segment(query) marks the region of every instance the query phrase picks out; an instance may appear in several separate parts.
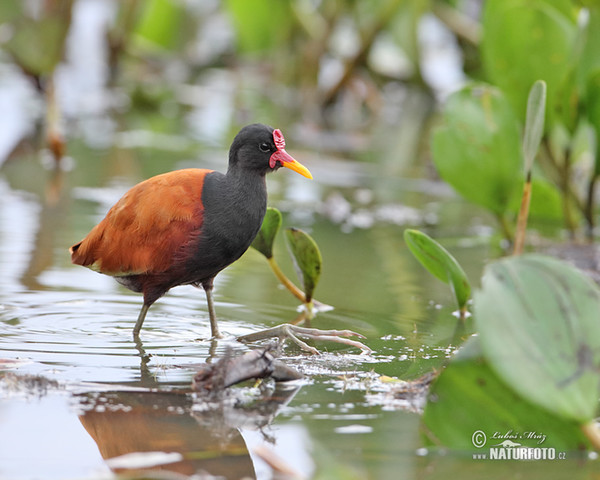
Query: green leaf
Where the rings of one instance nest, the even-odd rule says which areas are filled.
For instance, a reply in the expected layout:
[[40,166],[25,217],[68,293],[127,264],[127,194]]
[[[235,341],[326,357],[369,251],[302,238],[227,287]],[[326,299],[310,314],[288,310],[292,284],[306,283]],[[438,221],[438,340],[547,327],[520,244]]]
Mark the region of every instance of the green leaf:
[[251,245],[254,248],[264,255],[268,259],[272,258],[273,254],[273,246],[275,238],[282,224],[282,216],[279,210],[275,208],[268,207],[260,230]]
[[288,2],[274,2],[270,0],[227,0],[226,5],[232,19],[236,33],[238,48],[241,52],[260,52],[270,50],[282,44],[289,35],[293,18],[293,14]]
[[500,90],[486,85],[475,85],[463,89],[452,95],[448,100],[443,113],[443,125],[434,132],[432,146],[434,163],[441,177],[468,200],[489,209],[497,215],[504,215],[515,189],[520,185],[521,156],[521,143],[518,122],[510,105]]
[[597,369],[600,364],[600,290],[592,281],[574,267],[553,258],[533,254],[509,258],[492,263],[486,268],[482,281],[482,289],[474,295],[475,317],[484,355],[498,376],[524,398],[566,419],[584,423],[593,418],[596,411],[600,389],[600,376]]
[[404,238],[409,248],[418,261],[433,275],[440,280],[450,285],[460,309],[464,308],[470,296],[471,288],[465,272],[456,260],[446,249],[433,239],[424,233],[416,230],[406,229],[404,232]]
[[[532,193],[529,217],[532,220],[547,223],[559,223],[564,221],[564,209],[562,201],[562,194],[557,186],[544,178],[539,171],[532,177]],[[521,192],[517,189],[510,203],[509,208],[510,211],[518,211],[521,203],[524,180],[523,178],[520,185]],[[579,219],[580,211],[572,206],[570,213],[574,218]]]
[[[564,209],[563,207],[561,193],[557,187],[543,178],[535,175],[532,179],[532,195],[529,216],[532,220],[556,222],[564,220]],[[520,196],[515,195],[512,204],[515,211],[518,210],[521,200]],[[572,208],[571,214],[576,218],[579,212]]]
[[[525,447],[552,447],[559,451],[573,451],[589,444],[577,423],[558,417],[521,397],[497,376],[482,356],[478,338],[473,337],[459,350],[432,385],[422,421],[428,433],[427,438],[432,443],[480,454],[489,454],[489,447],[496,446],[502,442],[504,438],[494,438],[495,433],[505,434],[509,432],[516,437],[508,439]],[[546,436],[540,444],[541,438],[529,438],[528,432]],[[481,447],[475,447],[473,441],[478,442]]]
[[185,17],[184,7],[180,2],[169,0],[150,0],[143,3],[144,8],[138,25],[135,32],[139,39],[145,40],[145,45],[149,45],[166,50],[172,50],[176,48],[179,42],[182,25],[182,21]]
[[0,24],[3,24],[13,22],[23,18],[26,14],[25,13],[26,7],[23,2],[17,1],[11,0],[13,1],[6,1],[0,2]]
[[600,45],[600,6],[596,0],[596,4],[588,9],[589,16],[586,28],[581,32],[582,36],[581,40],[583,44],[581,50],[581,55],[578,59],[577,68],[577,82],[580,89],[584,90],[588,81],[589,76],[600,69],[600,56],[598,53],[598,45]]
[[544,131],[545,105],[546,99],[546,85],[544,81],[538,80],[532,86],[528,97],[526,119],[523,143],[523,151],[525,163],[525,171],[527,176],[531,171],[533,162],[538,151]]
[[594,127],[596,148],[595,151],[595,174],[600,176],[600,68],[590,75],[587,86],[586,107],[588,119],[592,126]]
[[288,246],[292,255],[298,276],[303,285],[307,303],[311,301],[316,286],[320,277],[322,265],[322,257],[316,242],[305,232],[299,229],[293,228],[286,228],[286,237],[288,242]]
[[558,97],[559,90],[574,65],[573,52],[577,29],[573,6],[569,0],[487,0],[484,5],[482,25],[484,32],[481,48],[482,61],[488,80],[499,86],[506,94],[517,114],[521,119],[525,112],[529,88],[536,80],[541,79],[547,83],[548,115],[552,115],[555,104],[562,102]]
[[14,33],[6,43],[6,47],[16,61],[27,73],[35,75],[46,75],[51,73],[62,58],[65,41],[71,21],[71,12],[72,0],[47,5],[38,21],[26,16],[19,20],[15,20]]

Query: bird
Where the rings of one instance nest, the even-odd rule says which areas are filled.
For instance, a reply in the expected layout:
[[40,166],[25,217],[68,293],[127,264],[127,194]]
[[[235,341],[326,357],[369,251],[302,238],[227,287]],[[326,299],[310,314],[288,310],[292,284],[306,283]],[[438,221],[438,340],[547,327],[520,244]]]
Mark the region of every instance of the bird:
[[205,289],[212,337],[221,338],[216,317],[213,296],[213,283],[216,275],[241,257],[251,244],[261,227],[267,204],[266,174],[285,167],[312,180],[310,171],[286,152],[284,136],[280,130],[263,124],[255,123],[242,128],[233,140],[229,152],[228,168],[225,174],[210,169],[192,168],[177,170],[157,175],[139,183],[126,192],[84,239],[70,247],[71,262],[112,277],[130,290],[143,294],[143,303],[133,330],[134,339],[138,337],[149,308],[173,287],[188,284]]

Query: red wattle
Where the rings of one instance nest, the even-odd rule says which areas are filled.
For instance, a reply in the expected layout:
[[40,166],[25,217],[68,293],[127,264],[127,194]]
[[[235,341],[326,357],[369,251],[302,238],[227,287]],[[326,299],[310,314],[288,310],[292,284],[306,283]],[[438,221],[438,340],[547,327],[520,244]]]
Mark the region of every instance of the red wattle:
[[277,129],[276,128],[273,132],[273,137],[275,145],[279,151],[285,149],[285,140],[281,130]]

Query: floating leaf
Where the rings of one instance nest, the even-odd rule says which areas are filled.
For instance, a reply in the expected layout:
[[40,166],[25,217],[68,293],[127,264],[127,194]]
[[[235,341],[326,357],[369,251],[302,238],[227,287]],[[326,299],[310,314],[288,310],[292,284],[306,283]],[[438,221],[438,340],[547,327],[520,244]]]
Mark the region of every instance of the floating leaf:
[[404,239],[412,253],[417,259],[432,275],[451,286],[460,310],[464,308],[470,296],[471,290],[469,282],[465,272],[456,260],[446,249],[433,239],[424,233],[416,230],[408,229],[404,231]]
[[268,259],[272,258],[273,254],[273,247],[274,241],[282,223],[282,216],[279,210],[275,208],[268,207],[260,230],[251,245],[254,248],[264,255]]
[[[482,357],[478,337],[472,337],[456,354],[432,385],[428,402],[424,411],[423,422],[428,432],[427,439],[434,444],[440,444],[452,448],[470,451],[474,454],[489,454],[489,447],[496,446],[506,439],[526,447],[552,447],[559,451],[573,451],[589,444],[577,423],[558,417],[521,397],[499,378]],[[498,438],[498,434],[507,434],[510,438]]]
[[482,289],[474,295],[475,316],[485,358],[499,377],[524,398],[564,418],[580,422],[588,421],[595,416],[600,389],[600,376],[598,370],[600,363],[600,290],[590,279],[573,267],[553,258],[533,254],[507,258],[490,264],[486,269],[482,281]]
[[521,145],[518,121],[506,98],[498,89],[485,85],[475,85],[458,91],[449,98],[443,112],[443,125],[434,132],[432,145],[434,162],[441,177],[468,200],[489,209],[497,215],[501,215],[505,213],[516,188],[520,185]]
[[307,303],[311,301],[317,283],[320,277],[322,264],[322,257],[316,242],[305,232],[299,229],[293,228],[289,228],[285,230],[289,248],[294,260],[294,264],[300,280],[303,284],[306,301]]
[[525,170],[526,174],[530,173],[534,159],[538,151],[544,130],[544,126],[546,94],[546,85],[544,81],[539,80],[535,82],[530,91],[528,99],[523,145],[523,151],[525,163]]

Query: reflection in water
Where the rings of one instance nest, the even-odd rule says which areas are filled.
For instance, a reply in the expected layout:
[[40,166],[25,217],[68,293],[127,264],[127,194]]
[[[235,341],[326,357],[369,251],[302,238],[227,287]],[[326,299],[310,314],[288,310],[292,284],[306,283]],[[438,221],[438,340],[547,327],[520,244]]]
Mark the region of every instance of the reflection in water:
[[274,389],[264,388],[261,396],[248,403],[246,389],[234,389],[227,392],[227,396],[214,402],[182,392],[132,392],[90,393],[79,396],[79,403],[84,412],[79,418],[83,426],[96,443],[103,458],[115,473],[140,474],[150,471],[170,472],[188,476],[205,473],[226,478],[255,477],[255,468],[240,429],[262,429],[270,424],[282,406],[286,405],[300,388],[277,385]]
[[151,355],[147,353],[144,347],[140,337],[138,336],[133,339],[135,347],[139,354],[140,358],[140,385],[147,388],[154,387],[158,387],[158,383],[156,379],[155,375],[153,375],[149,367],[149,364],[151,359]]
[[53,265],[56,233],[60,231],[66,222],[65,207],[65,199],[63,194],[64,176],[63,170],[58,165],[51,173],[46,185],[45,200],[42,204],[42,208],[39,214],[39,224],[30,256],[28,265],[21,278],[21,283],[32,290],[39,290],[44,288],[38,281],[38,276]]

